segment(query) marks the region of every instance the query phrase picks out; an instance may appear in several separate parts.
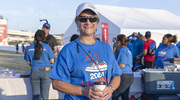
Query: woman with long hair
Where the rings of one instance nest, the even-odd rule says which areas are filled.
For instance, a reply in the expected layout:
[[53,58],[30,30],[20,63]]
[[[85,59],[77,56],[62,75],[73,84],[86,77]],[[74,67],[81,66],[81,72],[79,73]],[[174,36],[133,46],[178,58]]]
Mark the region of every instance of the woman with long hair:
[[167,34],[163,36],[162,43],[160,43],[160,44],[156,50],[155,52],[155,56],[152,67],[155,68],[153,67],[158,68],[164,68],[163,62],[167,62],[168,61],[173,63],[175,61],[180,61],[180,57],[179,59],[180,55],[178,49],[175,45],[172,44],[173,43],[175,44],[177,41],[177,37],[175,34],[174,36],[170,34]]
[[123,72],[121,76],[121,83],[119,87],[117,89],[113,94],[112,100],[118,100],[118,99],[121,95],[122,100],[129,100],[129,91],[130,87],[134,80],[134,76],[132,70],[133,65],[132,64],[132,54],[130,50],[128,49],[127,45],[126,45],[128,41],[125,35],[123,34],[121,34],[117,36],[116,41],[116,46],[118,51],[115,56],[116,59],[120,68],[121,68]]
[[42,43],[45,37],[45,32],[41,30],[37,30],[36,34],[35,32],[35,37],[36,43],[34,43],[27,47],[25,51],[24,58],[27,61],[31,68],[30,80],[32,85],[33,95],[33,100],[39,100],[40,98],[47,99],[49,98],[49,90],[51,82],[51,79],[49,78],[49,74],[51,70],[51,64],[54,63],[54,58],[55,56],[52,50],[48,44]]

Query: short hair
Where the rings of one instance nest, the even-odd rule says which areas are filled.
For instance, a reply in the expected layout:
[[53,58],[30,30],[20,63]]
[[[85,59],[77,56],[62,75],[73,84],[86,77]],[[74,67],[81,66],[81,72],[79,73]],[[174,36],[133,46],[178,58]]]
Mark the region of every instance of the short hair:
[[145,36],[146,38],[150,38],[151,36],[151,32],[150,31],[146,31]]

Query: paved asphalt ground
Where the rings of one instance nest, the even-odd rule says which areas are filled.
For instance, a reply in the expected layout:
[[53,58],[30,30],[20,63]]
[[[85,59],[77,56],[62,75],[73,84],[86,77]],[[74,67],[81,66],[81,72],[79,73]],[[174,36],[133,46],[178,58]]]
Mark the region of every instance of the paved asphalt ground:
[[25,71],[30,71],[30,68],[26,61],[24,59],[24,54],[16,54],[16,52],[6,51],[4,51],[0,50],[0,69],[6,69],[8,68],[10,70],[14,70],[18,73],[27,72]]

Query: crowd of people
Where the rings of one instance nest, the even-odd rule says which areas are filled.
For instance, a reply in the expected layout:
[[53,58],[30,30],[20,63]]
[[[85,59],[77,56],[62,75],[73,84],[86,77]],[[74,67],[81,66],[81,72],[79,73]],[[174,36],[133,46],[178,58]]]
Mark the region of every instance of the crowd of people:
[[[177,37],[175,34],[174,36],[170,34],[165,34],[162,39],[162,43],[159,44],[157,48],[156,47],[156,43],[155,41],[151,39],[151,32],[149,31],[147,31],[144,37],[142,34],[138,33],[135,32],[131,35],[126,38],[128,38],[126,46],[128,47],[131,52],[133,57],[133,66],[132,70],[135,71],[142,69],[151,68],[159,68],[163,69],[164,63],[165,62],[174,63],[174,61],[180,61],[180,57],[179,59],[180,53],[180,45],[179,47],[180,42],[177,43]],[[113,50],[117,50],[118,47],[114,44],[117,44],[114,42]],[[153,51],[151,47],[154,45],[154,49]],[[114,54],[116,54],[116,51],[114,51]],[[114,40],[116,38],[113,38],[113,42]],[[130,43],[129,46],[128,45],[128,43]],[[172,44],[173,43],[175,44]]]
[[[71,38],[69,44],[65,45],[58,55],[57,48],[57,44],[56,40],[53,36],[49,34],[50,28],[50,24],[46,23],[43,25],[42,30],[38,30],[35,34],[35,42],[26,48],[24,58],[28,63],[31,67],[31,73],[30,78],[32,86],[33,92],[33,100],[39,100],[39,98],[48,99],[49,93],[49,89],[51,82],[54,89],[59,91],[65,93],[64,100],[90,100],[88,99],[97,100],[117,100],[120,96],[124,100],[129,100],[129,93],[130,87],[134,80],[133,72],[139,69],[152,68],[163,68],[163,61],[168,61],[172,63],[180,60],[180,56],[179,52],[180,42],[176,46],[171,43],[177,43],[177,39],[176,35],[167,34],[163,37],[162,41],[156,49],[156,43],[151,37],[151,32],[147,31],[144,36],[140,33],[135,32],[131,35],[127,37],[123,34],[118,35],[117,37],[113,38],[114,45],[113,46],[113,51],[108,44],[103,42],[97,37],[95,35],[99,21],[99,15],[94,5],[87,3],[81,3],[76,10],[75,23],[76,21],[77,29],[80,35],[74,34]],[[103,90],[93,87],[94,82],[105,82],[106,86]]]

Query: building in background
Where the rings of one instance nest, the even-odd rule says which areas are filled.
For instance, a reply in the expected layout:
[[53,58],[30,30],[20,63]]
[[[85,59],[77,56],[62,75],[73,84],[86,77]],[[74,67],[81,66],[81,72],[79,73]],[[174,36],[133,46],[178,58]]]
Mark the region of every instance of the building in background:
[[[7,30],[7,19],[4,19],[2,15],[0,15],[0,46],[3,46],[14,45],[18,43],[28,43],[30,44],[34,42],[34,35],[35,33],[29,30],[23,30],[19,31],[15,30]],[[63,34],[54,34],[53,36],[55,37],[57,41],[59,46],[62,46],[63,44]]]
[[[11,30],[7,30],[7,40],[9,44],[9,45],[13,45],[20,42],[25,43],[33,43],[34,41],[34,35],[35,33],[31,31],[23,31],[25,30],[19,31]],[[54,34],[56,35],[52,35],[57,39],[58,45],[63,45],[63,34]]]
[[32,42],[31,41],[33,42],[34,40],[34,35],[35,33],[31,31],[22,31],[8,30],[7,33],[7,38],[8,42],[19,41],[23,42],[28,41]]
[[55,34],[53,35],[56,39],[59,46],[60,44],[62,47],[63,43],[63,35],[65,34]]

